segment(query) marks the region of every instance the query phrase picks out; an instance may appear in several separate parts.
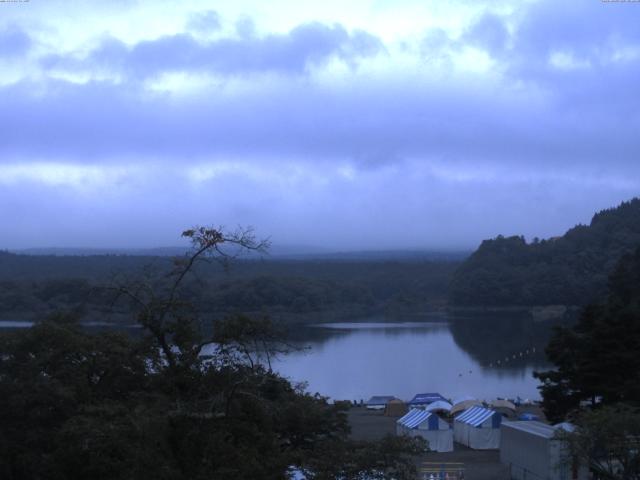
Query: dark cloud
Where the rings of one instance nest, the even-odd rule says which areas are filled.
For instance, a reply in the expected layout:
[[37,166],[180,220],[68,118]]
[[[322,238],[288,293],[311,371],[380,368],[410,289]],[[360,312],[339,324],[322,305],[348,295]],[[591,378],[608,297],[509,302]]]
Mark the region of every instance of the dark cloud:
[[[635,93],[640,72],[640,10],[629,4],[610,2],[594,2],[541,0],[509,16],[485,14],[475,22],[456,40],[430,31],[426,39],[439,38],[440,49],[446,53],[458,52],[468,44],[484,49],[497,61],[496,68],[505,74],[507,81],[520,84],[532,93],[550,96],[557,111],[566,116],[574,115],[574,121],[606,128],[635,116],[640,108],[640,96]],[[507,22],[512,24],[512,35],[507,27]]]
[[[555,53],[562,52],[581,62],[588,62],[597,67],[607,63],[616,52],[624,48],[637,47],[640,43],[640,30],[638,26],[640,19],[640,9],[622,2],[584,2],[580,0],[568,0],[560,2],[553,0],[539,0],[508,15],[499,15],[492,13],[485,13],[468,27],[458,39],[447,38],[443,42],[450,48],[459,48],[468,44],[485,49],[496,58],[520,68],[523,75],[532,75],[548,69],[550,56]],[[509,33],[508,23],[512,24],[512,34]]]
[[311,86],[304,82],[293,82],[236,95],[214,95],[209,93],[176,102],[171,96],[148,93],[107,83],[74,84],[59,82],[50,84],[46,95],[34,95],[30,85],[4,86],[0,92],[0,151],[4,156],[64,159],[77,162],[129,158],[152,158],[176,161],[213,157],[244,156],[255,158],[295,158],[309,162],[354,160],[362,167],[401,162],[405,158],[444,159],[453,164],[506,165],[545,165],[560,169],[577,165],[596,166],[606,161],[638,171],[640,142],[636,129],[616,107],[605,103],[576,104],[572,110],[564,112],[546,98],[529,98],[527,93],[487,86],[469,93],[465,84],[435,88],[417,83],[368,82],[358,86],[331,87]]
[[394,83],[359,79],[356,84],[326,87],[301,81],[291,81],[234,94],[216,95],[214,90],[178,101],[169,95],[144,92],[134,85],[50,83],[46,95],[34,94],[35,87],[26,84],[3,87],[0,93],[0,151],[4,156],[64,159],[77,162],[129,158],[152,158],[176,161],[213,157],[294,158],[309,162],[354,160],[362,167],[401,162],[405,158],[444,159],[453,164],[501,165],[524,166],[536,164],[560,169],[578,165],[594,167],[604,162],[639,170],[640,138],[634,125],[616,105],[600,101],[576,103],[568,110],[554,98],[496,85],[476,85],[472,91],[466,83],[436,87],[418,82],[400,81]]
[[309,23],[298,26],[286,34],[271,34],[259,37],[252,34],[250,29],[244,29],[241,38],[226,38],[210,41],[200,41],[186,33],[161,37],[157,39],[138,43],[130,47],[115,38],[106,39],[84,59],[56,56],[50,56],[42,61],[47,68],[59,68],[73,70],[106,69],[125,72],[132,79],[139,79],[167,72],[205,72],[232,75],[272,72],[291,74],[304,73],[310,66],[323,64],[332,58],[338,58],[351,65],[362,58],[376,55],[384,49],[382,42],[375,36],[360,30],[349,32],[338,24],[328,26],[320,23]]
[[[553,95],[559,109],[569,114],[573,113],[575,122],[582,124],[582,130],[590,123],[606,130],[610,128],[611,157],[618,155],[618,146],[625,143],[615,128],[626,130],[630,120],[637,117],[640,106],[640,97],[637,93],[637,80],[640,76],[640,10],[633,5],[602,2],[586,2],[575,1],[559,2],[545,1],[533,5],[519,24],[514,33],[513,48],[508,57],[508,74],[527,85],[538,86]],[[639,154],[637,143],[624,145],[635,155]]]
[[640,30],[638,26],[640,11],[636,6],[612,2],[585,2],[578,0],[569,0],[561,2],[545,0],[533,4],[528,8],[519,23],[515,33],[515,50],[522,55],[527,55],[530,61],[536,64],[536,60],[543,61],[555,50],[567,51],[580,59],[587,59],[598,63],[602,56],[607,57],[613,47],[636,46],[640,40]]
[[32,41],[29,35],[24,31],[16,27],[8,27],[4,29],[0,29],[0,58],[18,58],[26,54],[32,46]]
[[[632,188],[613,188],[605,183],[530,178],[455,182],[440,178],[412,163],[402,170],[390,166],[374,171],[360,172],[352,179],[333,178],[328,182],[315,182],[313,176],[323,176],[322,168],[310,169],[299,181],[279,180],[266,181],[236,172],[211,178],[195,187],[182,176],[180,165],[170,167],[155,164],[121,186],[111,183],[80,189],[24,181],[14,184],[0,183],[0,216],[12,223],[0,240],[0,248],[22,248],[32,246],[159,246],[176,244],[183,229],[194,224],[254,225],[259,235],[269,235],[276,244],[300,243],[334,249],[397,248],[473,248],[483,239],[500,234],[523,234],[529,237],[558,235],[578,222],[588,222],[594,211],[614,205],[636,193]],[[284,174],[283,168],[264,167],[263,172]]]
[[254,36],[256,31],[256,27],[255,23],[251,17],[246,16],[242,16],[235,22],[235,29],[237,34],[242,38],[250,38]]
[[[336,245],[362,247],[398,246],[399,237],[409,246],[469,245],[496,234],[557,235],[578,221],[587,222],[593,212],[637,194],[640,171],[640,98],[636,91],[640,73],[640,9],[627,3],[543,1],[529,4],[508,17],[485,13],[456,38],[434,28],[419,47],[424,58],[446,67],[431,71],[430,64],[411,72],[393,71],[393,55],[387,71],[367,77],[357,68],[331,80],[306,74],[336,58],[349,65],[386,50],[379,39],[367,33],[319,23],[304,24],[285,34],[257,35],[249,22],[237,28],[236,37],[203,40],[194,22],[188,32],[130,45],[109,36],[85,56],[50,56],[41,60],[45,67],[68,73],[115,72],[121,80],[81,84],[49,79],[34,84],[23,82],[0,87],[0,162],[58,162],[116,167],[129,163],[141,166],[143,180],[122,190],[77,193],[75,188],[23,181],[0,183],[0,213],[5,218],[20,216],[45,226],[63,209],[73,212],[62,219],[52,243],[63,244],[68,232],[87,243],[128,244],[117,232],[131,232],[140,243],[152,233],[162,243],[172,243],[171,234],[194,222],[250,223],[278,239],[311,244],[319,236],[319,224]],[[144,80],[164,72],[213,73],[218,80],[196,92],[174,94],[146,90]],[[454,69],[455,56],[471,45],[485,50],[495,62],[487,73],[462,73]],[[240,162],[238,169],[192,182],[175,174],[205,162]],[[15,229],[12,244],[24,243],[24,233],[38,234],[26,221]],[[203,29],[215,24],[215,15],[201,15]],[[245,75],[241,89],[234,89],[236,77]],[[376,238],[363,246],[362,238]]]
[[469,28],[462,37],[463,43],[470,43],[486,50],[493,56],[500,55],[504,50],[509,39],[509,33],[503,19],[495,14],[485,13],[482,17]]
[[211,33],[219,30],[221,26],[220,16],[216,11],[208,10],[192,14],[189,18],[187,24],[187,30],[200,33]]

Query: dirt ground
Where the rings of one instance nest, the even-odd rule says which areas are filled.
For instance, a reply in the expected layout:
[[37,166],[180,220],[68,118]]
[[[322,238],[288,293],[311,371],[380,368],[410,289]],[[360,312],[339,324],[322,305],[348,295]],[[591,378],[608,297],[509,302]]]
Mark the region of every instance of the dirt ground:
[[[509,480],[509,468],[499,462],[499,450],[473,450],[454,442],[454,451],[444,453],[430,452],[416,459],[418,466],[423,469],[441,465],[464,469],[464,480]],[[387,434],[395,434],[395,423],[398,417],[385,417],[381,411],[372,411],[362,407],[355,407],[350,409],[348,416],[352,431],[352,438],[362,440],[373,440],[381,438]],[[429,473],[422,473],[417,477],[422,480],[429,479]]]

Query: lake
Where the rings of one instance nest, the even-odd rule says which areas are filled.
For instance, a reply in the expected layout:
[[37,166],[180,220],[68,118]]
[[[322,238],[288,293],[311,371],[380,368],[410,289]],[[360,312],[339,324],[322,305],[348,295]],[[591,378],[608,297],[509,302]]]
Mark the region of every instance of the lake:
[[[364,400],[374,395],[394,395],[403,399],[410,399],[418,392],[439,392],[449,399],[468,394],[483,400],[497,397],[539,399],[538,382],[532,376],[533,371],[549,368],[543,353],[553,325],[547,322],[534,322],[527,316],[486,314],[474,314],[467,316],[439,316],[419,322],[392,322],[375,319],[368,321],[329,323],[290,328],[291,341],[299,350],[277,359],[273,364],[274,369],[294,381],[307,381],[309,390],[335,399]],[[1,321],[0,328],[22,328],[30,326],[31,322],[17,321],[11,322]],[[111,329],[114,325],[96,322],[85,325],[92,330]],[[135,325],[119,326],[132,332],[140,331]]]
[[512,318],[493,320],[471,318],[458,320],[454,323],[434,322],[406,322],[400,323],[370,322],[351,322],[314,325],[296,333],[298,347],[304,345],[308,348],[282,357],[274,364],[274,368],[293,381],[307,381],[310,392],[318,392],[334,399],[365,400],[373,395],[394,395],[403,399],[410,399],[418,392],[439,392],[449,399],[469,394],[483,400],[497,397],[539,399],[538,382],[532,375],[533,371],[549,368],[542,353],[549,336],[550,326],[535,323],[527,319]]

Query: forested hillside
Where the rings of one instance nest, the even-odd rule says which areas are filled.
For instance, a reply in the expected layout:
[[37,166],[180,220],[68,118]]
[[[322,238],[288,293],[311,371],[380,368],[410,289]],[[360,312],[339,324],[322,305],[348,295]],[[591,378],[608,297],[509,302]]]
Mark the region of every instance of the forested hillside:
[[[184,293],[199,311],[217,315],[233,312],[261,312],[292,320],[303,320],[324,317],[412,313],[445,306],[447,294],[447,286],[458,263],[453,261],[397,260],[393,261],[265,260],[239,260],[232,263],[227,271],[217,263],[198,265],[195,277],[185,284]],[[0,252],[0,319],[36,319],[57,310],[76,310],[87,320],[132,321],[131,316],[121,304],[116,312],[112,306],[113,293],[104,288],[115,283],[137,279],[151,281],[171,270],[172,258],[110,255],[86,256],[28,256]]]
[[523,237],[500,237],[484,241],[480,246],[455,272],[450,288],[450,301],[455,306],[522,306],[545,305],[583,305],[603,298],[606,294],[607,278],[620,258],[640,245],[640,199],[635,198],[616,207],[595,214],[589,225],[578,225],[559,237],[527,243]]

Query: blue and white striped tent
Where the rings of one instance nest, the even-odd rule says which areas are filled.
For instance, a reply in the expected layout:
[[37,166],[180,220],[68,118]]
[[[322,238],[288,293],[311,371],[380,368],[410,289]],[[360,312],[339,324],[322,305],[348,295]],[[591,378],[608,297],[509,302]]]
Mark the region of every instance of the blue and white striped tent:
[[443,452],[453,451],[453,433],[450,425],[435,414],[421,409],[412,409],[405,415],[396,421],[396,430],[398,435],[419,436],[427,440],[429,444],[429,448],[434,451]]
[[500,438],[500,427],[502,416],[499,412],[478,406],[473,406],[456,417],[454,421],[454,437],[455,441],[474,449],[495,449],[499,448]]

